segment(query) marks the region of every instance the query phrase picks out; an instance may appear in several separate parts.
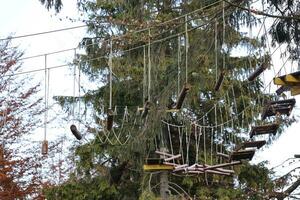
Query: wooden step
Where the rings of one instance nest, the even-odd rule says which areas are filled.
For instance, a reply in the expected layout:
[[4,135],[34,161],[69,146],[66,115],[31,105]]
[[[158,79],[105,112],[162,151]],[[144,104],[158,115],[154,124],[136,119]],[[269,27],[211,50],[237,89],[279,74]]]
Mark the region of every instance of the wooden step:
[[252,150],[245,150],[233,151],[230,155],[230,161],[235,161],[248,160],[252,160],[253,157],[255,153],[255,150],[251,149]]
[[260,140],[262,141],[248,141],[243,143],[236,148],[236,150],[239,150],[249,148],[254,148],[259,149],[266,144],[266,141],[264,140]]
[[276,134],[279,127],[279,124],[275,123],[271,124],[269,124],[258,126],[254,126],[252,127],[249,135],[250,135],[250,139],[251,138],[256,135],[271,134],[275,135]]
[[292,110],[295,105],[296,101],[295,99],[288,99],[286,100],[272,101],[268,103],[267,104],[264,109],[263,113],[262,114],[262,120],[266,119],[268,117],[274,116],[278,114],[282,115],[286,115],[289,116]]

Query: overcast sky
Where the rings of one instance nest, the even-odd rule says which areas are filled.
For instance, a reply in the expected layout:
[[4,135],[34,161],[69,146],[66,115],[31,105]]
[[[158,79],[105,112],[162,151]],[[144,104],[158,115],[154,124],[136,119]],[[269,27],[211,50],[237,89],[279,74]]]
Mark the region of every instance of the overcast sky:
[[[65,4],[61,13],[57,17],[53,12],[49,12],[36,0],[1,0],[0,15],[0,37],[3,38],[11,34],[14,36],[24,35],[34,33],[82,25],[82,22],[76,22],[72,23],[64,17],[78,18],[78,14],[76,11],[76,0],[69,0],[63,1]],[[25,51],[25,57],[55,51],[76,47],[81,38],[85,33],[85,28],[81,28],[72,30],[44,35],[23,38],[14,40],[13,44],[18,46]],[[273,144],[259,152],[255,156],[254,162],[259,162],[266,159],[270,162],[270,166],[274,166],[280,163],[287,158],[291,157],[296,153],[300,154],[300,148],[299,144],[300,138],[300,123],[295,123],[285,131]],[[72,85],[73,78],[68,67],[59,69],[51,70],[50,87],[50,96],[65,94],[69,95],[73,94]],[[52,55],[48,57],[47,67],[68,63],[72,61],[74,52],[70,51],[65,53]],[[44,67],[44,57],[24,61],[24,71],[32,69],[39,69]],[[36,81],[44,81],[44,72],[34,73]],[[297,113],[300,114],[299,107],[300,99],[297,98],[299,102],[296,105],[293,115]],[[282,61],[277,59],[274,62],[277,68],[281,67]],[[68,125],[64,128],[59,131],[68,131]],[[56,135],[53,133],[49,133],[51,139],[51,134]],[[272,75],[267,77],[271,79]]]

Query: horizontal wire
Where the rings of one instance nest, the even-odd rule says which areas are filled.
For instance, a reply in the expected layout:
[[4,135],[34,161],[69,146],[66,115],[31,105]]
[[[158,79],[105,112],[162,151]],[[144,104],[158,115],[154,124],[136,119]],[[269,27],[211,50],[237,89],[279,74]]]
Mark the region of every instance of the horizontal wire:
[[[221,2],[223,0],[220,0],[213,3],[203,7],[190,12],[175,18],[159,23],[160,24],[150,26],[146,28],[137,30],[130,33],[133,34],[143,32],[158,26],[160,26],[185,17],[186,15],[190,15],[204,10],[205,9]],[[19,60],[23,60],[30,59],[43,56],[45,55],[49,55],[59,53],[73,50],[79,48],[79,45],[76,46],[76,47],[65,49],[47,53],[35,55],[23,58],[17,59]],[[3,40],[13,39],[17,37],[26,37],[26,35],[22,36],[11,37],[4,39],[0,39],[0,41]],[[116,39],[120,39],[126,36],[124,35],[120,35],[122,36],[114,37],[115,40]],[[110,38],[108,39],[103,40],[102,42],[106,42],[111,40],[113,37],[114,36],[110,36]],[[85,47],[94,45],[97,43],[94,43],[86,45],[87,46]],[[190,19],[193,20],[195,19]],[[34,33],[37,34],[39,33]],[[33,35],[35,34],[30,34]],[[87,26],[86,24],[85,26]],[[46,34],[45,32],[44,34]]]
[[88,26],[86,25],[79,25],[81,26],[77,26],[65,28],[59,29],[48,31],[35,33],[23,35],[15,36],[4,38],[0,38],[0,41],[10,40],[22,38],[35,36],[47,34],[59,32],[70,30],[86,27]]

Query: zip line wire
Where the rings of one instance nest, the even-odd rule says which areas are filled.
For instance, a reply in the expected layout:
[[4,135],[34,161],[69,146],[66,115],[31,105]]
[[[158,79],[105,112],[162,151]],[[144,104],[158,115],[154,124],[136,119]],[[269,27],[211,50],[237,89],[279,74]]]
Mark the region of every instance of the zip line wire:
[[[185,34],[185,33],[187,31],[183,31],[182,32],[174,34],[164,38],[152,41],[150,45],[168,40],[179,36]],[[8,77],[20,75],[33,73],[45,70],[45,68],[39,68],[41,69],[37,69],[28,71],[20,72],[8,75],[2,76],[4,77]],[[212,23],[214,19],[211,19],[211,20],[203,24],[188,29],[187,32],[190,32],[197,29]],[[141,48],[145,47],[143,46],[148,46],[149,44],[144,44],[137,47],[135,47],[119,52],[120,53],[131,52],[129,51],[135,50]],[[62,67],[68,66],[72,63],[67,63],[69,64],[55,65],[57,66],[48,67],[47,69],[61,68]],[[93,58],[83,61],[85,62],[100,59],[105,58],[109,58],[106,56],[101,56],[99,57]],[[59,53],[61,52],[68,51],[76,49],[77,48],[72,48],[68,49],[54,52],[49,53],[51,54]],[[50,55],[48,54],[42,54],[34,56],[28,57],[27,57],[28,59],[31,58],[39,57],[47,55]],[[217,18],[222,18],[222,16],[221,16]],[[229,15],[228,13],[227,16]],[[21,58],[20,60],[22,60]],[[24,61],[24,58],[23,59]]]
[[4,38],[0,38],[0,41],[10,40],[23,38],[27,37],[31,37],[41,35],[53,33],[65,31],[70,30],[81,28],[87,27],[87,25],[79,25],[81,26],[77,26],[65,28],[59,29],[48,31],[35,33],[23,35],[16,36]]
[[[155,25],[150,26],[146,28],[140,29],[129,33],[132,34],[148,31],[150,29],[161,26],[180,19],[183,18],[185,18],[185,16],[193,14],[204,10],[210,7],[218,4],[222,2],[222,0],[220,0],[213,3],[203,7],[190,12],[185,14],[166,21],[159,23]],[[64,31],[64,29],[59,29],[57,30],[49,31],[47,32],[35,33],[27,35],[18,36],[5,38],[0,39],[0,41],[6,40],[13,39],[28,37],[38,35],[51,33],[60,31]],[[76,48],[78,48],[78,46],[76,47],[70,48],[56,51],[43,54],[40,54],[27,57],[18,59],[19,60],[24,60],[39,57],[44,56],[45,54],[49,55],[73,50]],[[112,36],[107,39],[106,39],[101,42],[106,42],[111,40],[112,39],[120,39],[126,36],[127,35],[122,35],[113,38]],[[88,25],[83,25],[81,26],[66,28],[65,30],[73,29],[82,27],[86,27]],[[87,46],[95,45],[95,43],[90,44],[86,45]],[[189,21],[193,20],[197,20],[195,19],[190,19]],[[183,25],[185,23],[184,21]]]

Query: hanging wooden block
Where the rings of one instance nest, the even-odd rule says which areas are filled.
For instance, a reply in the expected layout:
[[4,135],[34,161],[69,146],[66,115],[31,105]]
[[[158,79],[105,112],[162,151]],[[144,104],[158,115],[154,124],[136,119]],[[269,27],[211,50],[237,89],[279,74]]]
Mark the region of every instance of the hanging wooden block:
[[290,90],[290,86],[285,86],[284,85],[280,86],[276,91],[276,94],[279,95],[283,94],[282,93]]
[[224,78],[225,72],[221,72],[215,85],[214,90],[217,91],[219,90],[223,82]]
[[252,126],[250,133],[249,132],[250,138],[251,138],[256,135],[271,134],[275,135],[276,134],[279,127],[279,124],[275,123],[271,123],[273,124],[269,124],[258,126]]
[[113,122],[114,114],[113,110],[109,109],[107,115],[107,127],[106,127],[109,132],[111,130],[113,126]]
[[148,101],[146,101],[143,108],[141,116],[142,118],[146,118],[147,114],[148,115],[150,108],[150,102]]
[[259,75],[265,71],[266,68],[267,70],[267,65],[264,63],[259,67],[251,74],[250,75],[248,78],[248,81],[254,81]]
[[273,116],[278,115],[285,115],[289,116],[292,110],[295,105],[296,101],[295,99],[289,99],[285,100],[273,101],[270,102],[266,105],[262,114],[262,120],[267,119],[265,118]]
[[182,106],[185,98],[187,94],[190,89],[190,85],[189,84],[185,84],[182,89],[179,95],[178,96],[176,103],[176,105],[172,108],[177,109],[181,109]]
[[47,155],[48,153],[48,141],[46,140],[45,139],[42,143],[42,155]]
[[77,129],[77,128],[73,123],[70,127],[70,129],[72,133],[76,138],[77,140],[81,140],[82,139],[82,135],[80,133]]

